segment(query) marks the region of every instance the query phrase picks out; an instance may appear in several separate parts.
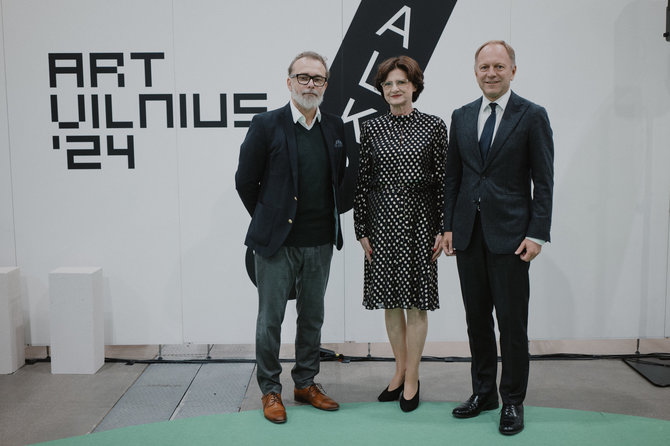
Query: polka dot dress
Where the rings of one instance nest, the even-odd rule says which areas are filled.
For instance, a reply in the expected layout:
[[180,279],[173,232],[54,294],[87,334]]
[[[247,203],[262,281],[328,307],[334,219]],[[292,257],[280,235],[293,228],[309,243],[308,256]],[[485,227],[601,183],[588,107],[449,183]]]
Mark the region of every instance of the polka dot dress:
[[423,310],[433,310],[439,308],[437,280],[437,263],[431,261],[436,234],[442,233],[444,172],[447,152],[447,127],[440,118],[415,110],[408,115],[396,116],[389,114],[367,121],[362,124],[359,175],[354,204],[354,224],[357,239],[368,237],[373,251],[371,264],[364,260],[364,292],[363,305],[368,309],[417,308]]

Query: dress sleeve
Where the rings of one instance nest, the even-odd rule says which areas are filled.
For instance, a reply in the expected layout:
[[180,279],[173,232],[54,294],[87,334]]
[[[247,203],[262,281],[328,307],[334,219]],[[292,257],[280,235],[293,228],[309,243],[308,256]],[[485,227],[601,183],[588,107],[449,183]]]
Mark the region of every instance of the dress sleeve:
[[371,146],[368,126],[364,122],[361,126],[359,165],[358,177],[353,206],[354,227],[357,240],[365,237],[369,237],[368,205],[368,197],[372,176],[372,171]]
[[434,138],[434,166],[435,170],[434,174],[436,191],[436,218],[437,218],[439,234],[444,232],[443,224],[444,218],[444,186],[447,154],[448,150],[448,138],[447,127],[443,120],[439,119],[438,125],[436,126]]

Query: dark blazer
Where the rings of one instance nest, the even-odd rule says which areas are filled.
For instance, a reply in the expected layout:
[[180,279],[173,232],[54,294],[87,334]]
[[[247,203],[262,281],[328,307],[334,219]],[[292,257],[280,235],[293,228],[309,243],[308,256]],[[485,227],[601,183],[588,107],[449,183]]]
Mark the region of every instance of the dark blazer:
[[[246,209],[252,217],[244,243],[258,254],[267,257],[271,256],[282,246],[290,231],[296,214],[298,199],[298,157],[295,129],[289,103],[282,108],[256,115],[252,119],[247,135],[241,146],[238,167],[235,177],[236,188]],[[336,240],[333,241],[338,250],[342,248],[342,235],[338,209],[340,209],[339,190],[344,174],[346,159],[344,128],[341,118],[321,111],[321,127],[329,157],[335,204],[334,217]]]
[[553,183],[553,147],[552,132],[545,109],[519,96],[512,92],[485,162],[479,150],[477,122],[482,98],[455,110],[452,116],[449,149],[446,166],[444,231],[453,231],[453,249],[464,250],[469,246],[478,205],[480,209],[481,224],[488,249],[495,254],[509,254],[514,252],[525,237],[530,237],[550,241]]

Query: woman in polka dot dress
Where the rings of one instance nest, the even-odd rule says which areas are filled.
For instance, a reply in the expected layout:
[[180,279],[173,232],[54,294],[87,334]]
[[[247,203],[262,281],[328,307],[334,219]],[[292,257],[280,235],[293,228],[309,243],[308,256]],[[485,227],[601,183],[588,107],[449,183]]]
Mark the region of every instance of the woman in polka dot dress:
[[419,112],[412,106],[423,89],[423,74],[416,61],[405,55],[386,60],[379,65],[374,83],[390,107],[390,113],[363,123],[361,130],[360,168],[354,206],[354,221],[356,236],[365,251],[364,272],[364,306],[368,309],[384,309],[387,332],[396,361],[396,371],[388,386],[377,398],[381,401],[400,400],[401,409],[407,412],[415,409],[419,402],[419,367],[427,332],[427,310],[439,309],[436,260],[442,252],[441,245],[444,171],[447,152],[447,127],[441,118]]

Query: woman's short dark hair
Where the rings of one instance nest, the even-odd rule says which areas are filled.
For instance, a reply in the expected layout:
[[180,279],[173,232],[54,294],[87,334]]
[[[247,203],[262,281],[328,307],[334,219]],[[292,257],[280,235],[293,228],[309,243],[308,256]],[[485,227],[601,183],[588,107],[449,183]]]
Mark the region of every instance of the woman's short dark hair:
[[382,84],[386,79],[391,71],[395,69],[399,69],[405,72],[409,81],[416,87],[416,91],[412,94],[412,102],[416,101],[424,88],[423,73],[419,65],[415,60],[408,56],[403,55],[390,58],[384,61],[379,64],[377,73],[375,77],[375,87],[382,95],[384,97]]

